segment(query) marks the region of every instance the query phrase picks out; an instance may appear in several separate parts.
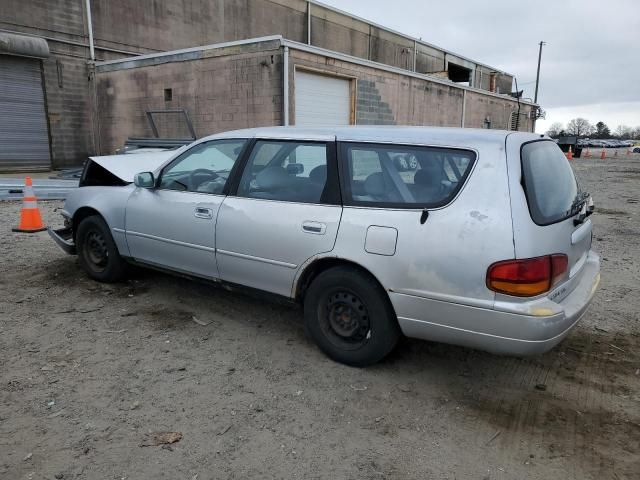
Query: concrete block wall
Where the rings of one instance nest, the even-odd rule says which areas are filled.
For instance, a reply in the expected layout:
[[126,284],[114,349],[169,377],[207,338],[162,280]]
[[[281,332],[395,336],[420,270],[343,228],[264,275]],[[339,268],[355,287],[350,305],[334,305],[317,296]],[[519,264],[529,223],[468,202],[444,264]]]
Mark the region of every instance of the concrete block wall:
[[[290,118],[295,122],[295,68],[307,68],[328,74],[333,74],[352,78],[356,83],[355,119],[357,124],[370,125],[374,124],[425,125],[460,127],[462,123],[464,92],[458,87],[444,84],[330,58],[318,54],[296,50],[290,50],[290,82],[292,86],[290,94]],[[488,117],[493,129],[507,129],[511,112],[517,110],[519,104],[513,99],[468,91],[466,95],[465,118],[464,126],[472,128],[485,128],[485,121]],[[521,105],[520,130],[531,131],[532,126],[531,121],[526,117],[531,109],[529,105]]]
[[[93,102],[90,94],[89,67],[86,60],[73,56],[62,54],[58,54],[43,60],[44,76],[44,85],[51,146],[52,165],[57,168],[73,167],[81,164],[89,152],[93,151]],[[58,51],[66,47],[69,51],[69,46],[58,46]],[[79,49],[72,46],[73,50]]]
[[148,0],[92,0],[92,9],[94,20],[94,35],[98,44],[118,48],[142,47],[154,51],[163,51],[278,34],[295,41],[306,41],[306,2],[301,1],[271,0],[174,0],[170,1]]
[[35,34],[45,35],[50,37],[58,35],[62,38],[72,40],[82,40],[86,34],[84,18],[84,1],[78,0],[2,0],[0,10],[0,28]]
[[[152,136],[145,114],[146,110],[183,108],[188,111],[198,138],[222,131],[259,126],[282,125],[282,51],[278,49],[254,53],[236,53],[232,55],[206,56],[198,60],[184,61],[99,73],[95,76],[99,110],[100,154],[109,154],[122,145],[128,136]],[[169,87],[172,91],[172,101],[164,101],[164,91]],[[178,131],[164,131],[168,135],[181,135]]]
[[394,113],[389,104],[383,101],[381,93],[377,86],[376,82],[372,80],[360,79],[357,82],[357,95],[355,107],[356,109],[356,123],[359,125],[391,125],[396,124]]
[[[489,121],[492,129],[509,129],[511,113],[518,110],[518,104],[516,100],[505,99],[473,92],[467,92],[465,119],[465,127],[476,127],[481,128],[485,126],[485,119]],[[523,104],[520,105],[520,131],[532,131],[533,124],[530,118],[531,106]]]

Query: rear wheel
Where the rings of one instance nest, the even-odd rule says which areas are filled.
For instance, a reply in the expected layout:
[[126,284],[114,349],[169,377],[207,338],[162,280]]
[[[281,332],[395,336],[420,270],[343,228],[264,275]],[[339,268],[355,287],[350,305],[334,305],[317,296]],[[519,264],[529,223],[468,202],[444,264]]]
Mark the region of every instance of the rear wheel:
[[304,303],[305,328],[318,345],[329,357],[344,364],[361,367],[373,364],[384,358],[395,346],[400,335],[400,330],[394,312],[387,295],[374,278],[356,268],[345,266],[332,268],[320,274],[312,283],[306,293]]
[[120,256],[107,224],[100,216],[95,215],[84,218],[80,223],[77,230],[76,239],[79,260],[83,268],[91,278],[103,282],[115,282],[123,279],[127,271],[127,264]]

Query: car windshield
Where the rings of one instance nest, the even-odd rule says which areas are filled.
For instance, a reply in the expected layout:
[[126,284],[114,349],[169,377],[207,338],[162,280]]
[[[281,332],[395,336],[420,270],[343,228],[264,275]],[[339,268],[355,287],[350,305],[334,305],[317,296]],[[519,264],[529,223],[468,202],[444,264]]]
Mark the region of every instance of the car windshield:
[[221,194],[232,169],[246,143],[246,140],[216,140],[197,145],[187,151],[170,165],[166,169],[162,174],[160,182],[160,188],[166,189],[197,192],[202,193]]
[[172,171],[173,175],[192,171],[196,169],[206,169],[218,173],[230,172],[244,144],[241,140],[227,143],[217,142],[213,144],[204,144],[200,147],[196,147],[190,151],[188,156],[175,167]]
[[521,150],[521,156],[525,190],[531,216],[535,223],[539,225],[547,225],[564,220],[573,214],[576,206],[583,196],[568,160],[560,149],[554,142],[542,140],[525,144]]

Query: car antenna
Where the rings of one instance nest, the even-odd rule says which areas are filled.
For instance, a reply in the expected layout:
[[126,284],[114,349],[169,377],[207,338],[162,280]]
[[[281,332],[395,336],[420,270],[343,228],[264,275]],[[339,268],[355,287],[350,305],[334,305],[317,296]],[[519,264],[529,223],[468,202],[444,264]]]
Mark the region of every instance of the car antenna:
[[422,212],[420,219],[420,224],[424,224],[428,218],[429,216],[429,212],[427,208],[425,207]]

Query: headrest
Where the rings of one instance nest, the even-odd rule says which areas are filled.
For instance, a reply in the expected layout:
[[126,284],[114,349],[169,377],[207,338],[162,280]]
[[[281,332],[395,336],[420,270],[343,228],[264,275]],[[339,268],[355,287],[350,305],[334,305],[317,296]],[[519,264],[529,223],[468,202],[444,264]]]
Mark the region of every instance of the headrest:
[[442,179],[442,172],[439,166],[434,162],[425,162],[425,165],[421,169],[417,170],[414,176],[414,184],[427,187],[435,187],[441,185]]
[[386,192],[384,177],[382,172],[377,172],[369,175],[366,179],[364,183],[364,189],[367,195],[377,197],[381,197],[385,196]]
[[290,185],[291,178],[283,167],[279,166],[275,166],[271,167],[267,167],[260,171],[256,176],[255,181],[259,188],[265,190],[272,190],[280,188],[284,188]]
[[319,165],[312,169],[309,175],[309,179],[314,183],[323,184],[326,182],[327,174],[327,165]]

